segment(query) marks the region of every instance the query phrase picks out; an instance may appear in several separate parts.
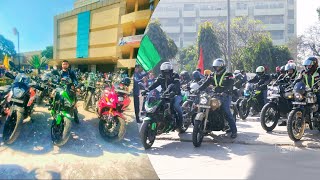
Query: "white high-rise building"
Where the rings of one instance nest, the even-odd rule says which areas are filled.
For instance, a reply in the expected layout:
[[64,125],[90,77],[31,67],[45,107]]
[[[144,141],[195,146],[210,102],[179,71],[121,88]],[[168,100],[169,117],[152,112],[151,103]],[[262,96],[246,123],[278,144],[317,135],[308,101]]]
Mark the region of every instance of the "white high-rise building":
[[[162,25],[163,30],[174,40],[178,47],[185,47],[194,43],[195,43],[199,26],[199,24],[208,20],[212,20],[220,22],[223,21],[227,21],[227,0],[161,0],[152,17],[152,19],[159,19]],[[236,17],[245,16],[258,20],[260,20],[265,24],[266,30],[270,32],[274,45],[284,45],[289,41],[291,37],[296,37],[297,35],[296,0],[231,0],[230,12],[231,14],[231,19]]]

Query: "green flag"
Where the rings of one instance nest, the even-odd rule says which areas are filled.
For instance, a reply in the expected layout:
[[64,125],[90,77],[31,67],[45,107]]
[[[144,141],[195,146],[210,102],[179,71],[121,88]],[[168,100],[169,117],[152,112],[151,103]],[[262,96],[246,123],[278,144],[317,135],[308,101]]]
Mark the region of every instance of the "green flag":
[[144,36],[141,41],[140,46],[137,57],[137,63],[147,72],[151,70],[160,62],[161,58],[157,50],[154,46],[150,39],[147,35],[144,35]]

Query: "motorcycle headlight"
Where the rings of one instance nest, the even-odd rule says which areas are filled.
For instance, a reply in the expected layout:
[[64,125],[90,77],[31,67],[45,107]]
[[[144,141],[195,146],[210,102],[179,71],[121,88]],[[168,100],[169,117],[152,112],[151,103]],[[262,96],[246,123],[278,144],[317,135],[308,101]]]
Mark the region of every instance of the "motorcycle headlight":
[[207,104],[208,101],[207,98],[203,97],[201,97],[200,102],[200,104]]
[[292,99],[293,97],[293,93],[291,92],[286,92],[284,96],[284,97],[288,99]]
[[17,87],[13,89],[13,97],[19,98],[22,97],[23,93],[24,95],[25,90],[23,89],[21,89]]
[[304,96],[302,94],[296,93],[294,94],[295,100],[296,100],[300,101],[304,99]]

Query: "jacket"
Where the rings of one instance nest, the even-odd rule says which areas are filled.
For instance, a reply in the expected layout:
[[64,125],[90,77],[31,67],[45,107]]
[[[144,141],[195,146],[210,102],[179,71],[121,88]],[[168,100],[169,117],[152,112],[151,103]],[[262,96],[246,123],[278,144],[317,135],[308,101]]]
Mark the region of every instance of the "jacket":
[[256,75],[254,78],[248,81],[250,83],[254,83],[258,85],[258,89],[263,90],[267,90],[267,87],[269,83],[270,83],[272,79],[271,79],[270,75],[266,74],[265,74],[261,76],[260,77]]
[[221,93],[223,92],[229,95],[232,95],[233,86],[234,82],[233,74],[231,73],[224,72],[223,74],[217,75],[216,75],[213,73],[209,76],[208,77],[204,83],[199,87],[200,92],[201,91],[205,90],[208,86],[213,85],[216,93]]
[[156,88],[160,85],[162,90],[162,91],[166,91],[168,87],[170,84],[174,84],[174,86],[171,91],[175,93],[177,95],[181,95],[181,88],[179,75],[177,73],[173,73],[171,77],[168,79],[166,79],[161,73],[159,76],[151,86],[149,86],[148,91],[152,90]]
[[298,77],[297,78],[294,82],[294,84],[300,81],[302,81],[308,86],[311,88],[316,81],[320,80],[320,70],[319,68],[312,74],[308,74],[310,73],[305,72],[305,70],[304,70],[300,72]]

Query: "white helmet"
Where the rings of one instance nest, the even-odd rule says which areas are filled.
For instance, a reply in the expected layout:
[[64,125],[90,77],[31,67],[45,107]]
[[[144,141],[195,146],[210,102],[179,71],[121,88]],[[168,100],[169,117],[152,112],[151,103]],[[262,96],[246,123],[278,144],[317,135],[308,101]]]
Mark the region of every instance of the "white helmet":
[[171,63],[169,62],[165,62],[161,64],[160,69],[163,76],[167,76],[172,74],[173,72],[173,67]]
[[256,68],[256,74],[260,76],[264,74],[265,73],[265,69],[264,66],[260,66]]
[[223,73],[226,69],[225,61],[223,59],[219,58],[214,60],[212,65],[213,71],[214,73],[219,74]]

